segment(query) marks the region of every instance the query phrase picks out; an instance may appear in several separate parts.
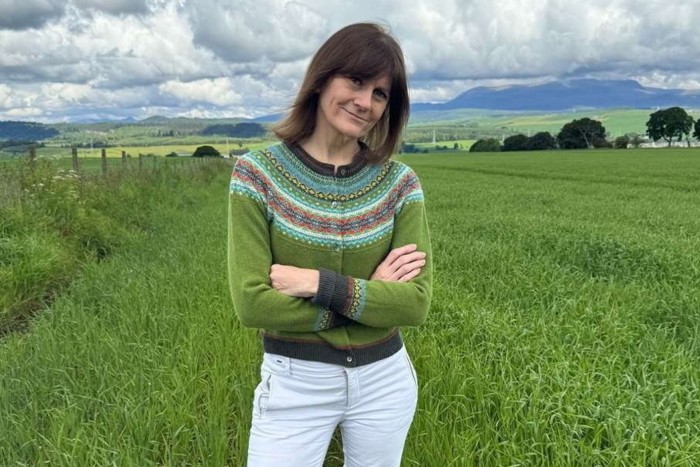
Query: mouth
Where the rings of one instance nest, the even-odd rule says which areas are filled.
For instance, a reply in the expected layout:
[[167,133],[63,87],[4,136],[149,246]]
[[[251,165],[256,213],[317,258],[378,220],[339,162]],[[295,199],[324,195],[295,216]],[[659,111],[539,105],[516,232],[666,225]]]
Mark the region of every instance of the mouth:
[[367,123],[369,123],[369,120],[365,118],[361,117],[354,113],[348,110],[343,107],[342,109],[352,117],[366,124]]

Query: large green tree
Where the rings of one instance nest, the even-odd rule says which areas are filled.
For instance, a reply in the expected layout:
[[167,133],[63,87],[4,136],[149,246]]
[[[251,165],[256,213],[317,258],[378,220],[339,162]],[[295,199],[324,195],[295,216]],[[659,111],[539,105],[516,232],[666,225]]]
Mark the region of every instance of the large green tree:
[[693,135],[696,139],[700,140],[700,119],[695,122]]
[[605,136],[606,130],[600,121],[594,120],[587,117],[580,119],[576,119],[564,125],[557,136],[558,145],[562,149],[576,149],[591,148],[597,146],[600,141],[605,141]]
[[683,109],[679,107],[670,107],[670,108],[659,110],[650,114],[650,117],[646,124],[647,128],[647,134],[655,141],[663,139],[670,145],[674,139],[681,141],[684,137],[689,135],[693,125],[693,118]]

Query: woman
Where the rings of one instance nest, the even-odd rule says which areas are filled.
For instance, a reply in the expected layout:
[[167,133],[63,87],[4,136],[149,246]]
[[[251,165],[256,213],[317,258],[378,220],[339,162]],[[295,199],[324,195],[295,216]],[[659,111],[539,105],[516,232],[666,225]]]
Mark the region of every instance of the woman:
[[402,342],[398,327],[419,325],[424,321],[431,299],[431,253],[422,191],[416,175],[405,165],[388,159],[398,143],[410,111],[402,50],[391,36],[376,24],[354,24],[339,30],[324,43],[313,58],[289,115],[274,129],[281,142],[239,158],[234,168],[230,188],[229,239],[229,276],[234,307],[243,325],[263,329],[264,354],[260,382],[255,391],[248,457],[248,466],[322,466],[335,427],[340,426],[346,466],[398,466],[417,402],[417,382],[413,368]]

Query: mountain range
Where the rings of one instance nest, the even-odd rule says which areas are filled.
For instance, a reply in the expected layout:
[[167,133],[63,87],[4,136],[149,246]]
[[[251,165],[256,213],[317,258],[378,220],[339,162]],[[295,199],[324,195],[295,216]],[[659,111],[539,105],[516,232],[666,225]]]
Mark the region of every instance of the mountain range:
[[477,109],[527,111],[556,111],[576,109],[633,108],[638,109],[665,108],[675,106],[687,108],[700,108],[700,90],[694,91],[645,87],[633,80],[570,79],[572,80],[555,81],[538,85],[518,85],[498,87],[479,87],[473,88],[444,103],[416,103],[411,106],[412,113],[424,111],[437,111],[461,109]]

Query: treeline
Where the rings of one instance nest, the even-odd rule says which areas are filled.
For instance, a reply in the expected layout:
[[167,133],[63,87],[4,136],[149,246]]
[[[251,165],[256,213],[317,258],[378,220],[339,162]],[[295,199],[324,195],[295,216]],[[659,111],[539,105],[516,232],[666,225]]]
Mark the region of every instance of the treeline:
[[[528,151],[533,150],[604,148],[626,149],[631,145],[637,148],[644,141],[639,134],[631,134],[620,136],[611,141],[607,137],[607,131],[600,121],[586,117],[581,119],[575,119],[564,125],[555,137],[548,132],[540,132],[530,137],[523,134],[511,135],[501,141],[495,138],[483,138],[476,141],[470,148],[470,152]],[[683,109],[678,106],[652,112],[646,124],[647,128],[646,134],[655,142],[662,139],[670,146],[673,141],[686,141],[689,147],[691,136],[700,141],[700,120],[697,121]]]
[[249,122],[242,122],[244,123],[230,124],[220,124],[210,125],[201,130],[200,134],[205,136],[218,135],[242,138],[252,138],[263,137],[268,132],[261,124]]
[[9,121],[0,121],[0,139],[24,142],[45,140],[53,137],[59,134],[58,130],[48,127],[41,123],[35,122]]

